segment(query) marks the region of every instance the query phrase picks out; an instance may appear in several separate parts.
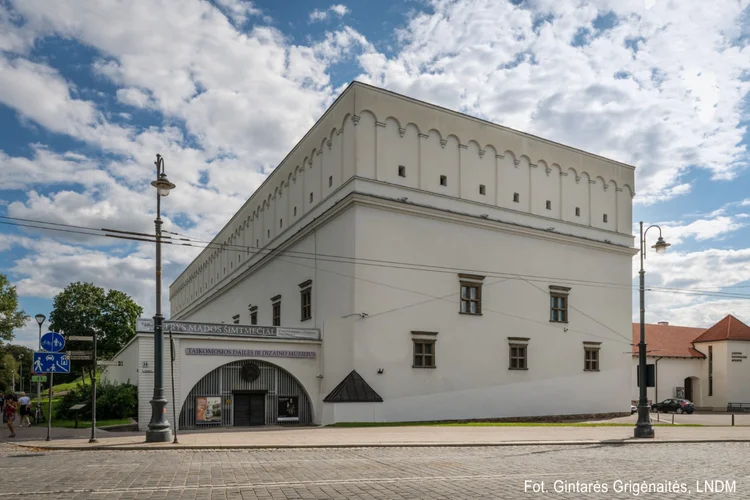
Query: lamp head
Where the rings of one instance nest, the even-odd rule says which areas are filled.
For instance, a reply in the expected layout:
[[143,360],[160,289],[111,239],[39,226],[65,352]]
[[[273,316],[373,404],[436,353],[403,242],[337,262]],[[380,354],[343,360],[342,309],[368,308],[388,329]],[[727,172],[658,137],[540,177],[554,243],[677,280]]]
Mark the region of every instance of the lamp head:
[[657,254],[664,254],[666,251],[668,246],[672,245],[666,242],[663,239],[660,235],[655,245],[652,246],[655,250]]
[[35,318],[37,322],[40,326],[43,324],[46,319],[46,317],[42,314],[37,314],[35,317]]
[[170,190],[174,189],[176,186],[169,181],[165,173],[161,173],[156,181],[152,181],[151,185],[155,187],[159,196],[165,197],[169,195]]

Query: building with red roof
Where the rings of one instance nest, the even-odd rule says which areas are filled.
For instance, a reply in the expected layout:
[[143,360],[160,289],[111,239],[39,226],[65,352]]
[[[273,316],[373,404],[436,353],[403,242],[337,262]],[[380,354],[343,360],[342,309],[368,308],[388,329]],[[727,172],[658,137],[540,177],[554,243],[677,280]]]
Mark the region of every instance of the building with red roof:
[[[671,325],[666,322],[645,325],[645,336],[647,347],[647,363],[653,366],[655,387],[648,387],[647,393],[650,403],[672,398],[684,398],[693,401],[697,408],[723,411],[732,409],[740,405],[750,405],[750,362],[747,357],[750,350],[750,327],[732,315],[728,315],[709,329]],[[632,399],[635,405],[639,397],[638,376],[638,344],[640,340],[640,323],[632,323],[632,347],[633,363],[632,384],[633,390]]]

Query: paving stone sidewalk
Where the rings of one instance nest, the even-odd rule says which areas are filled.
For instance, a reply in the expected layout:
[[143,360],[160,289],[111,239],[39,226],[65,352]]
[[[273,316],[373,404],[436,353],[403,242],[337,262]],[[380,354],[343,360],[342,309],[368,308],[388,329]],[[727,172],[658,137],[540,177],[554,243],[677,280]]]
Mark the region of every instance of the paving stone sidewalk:
[[346,428],[266,428],[240,431],[233,429],[197,431],[187,431],[178,434],[179,443],[145,443],[145,432],[114,435],[101,435],[98,443],[90,444],[87,438],[54,438],[49,442],[42,440],[17,442],[22,446],[49,449],[105,449],[109,450],[162,449],[227,449],[296,448],[398,447],[407,446],[484,446],[564,444],[623,444],[705,442],[750,442],[750,427],[655,427],[656,438],[647,440],[633,438],[633,427],[491,427],[409,426],[404,427]]

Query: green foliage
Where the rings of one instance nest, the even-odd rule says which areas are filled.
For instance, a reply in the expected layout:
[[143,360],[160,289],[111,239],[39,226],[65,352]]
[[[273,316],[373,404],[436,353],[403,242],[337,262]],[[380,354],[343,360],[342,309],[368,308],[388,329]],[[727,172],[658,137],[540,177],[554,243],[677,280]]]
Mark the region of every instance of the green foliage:
[[14,338],[13,330],[24,326],[28,317],[23,310],[18,309],[18,300],[16,287],[11,285],[5,274],[0,274],[0,341],[10,341]]
[[[122,384],[106,382],[97,386],[97,420],[121,419],[137,416],[138,408],[138,401],[137,386],[128,383]],[[91,401],[92,389],[90,385],[79,385],[74,389],[69,391],[55,408],[55,418],[59,419],[70,420],[75,418],[75,411],[71,411],[70,407],[77,404],[87,404],[79,413],[79,420],[91,420]]]
[[34,392],[36,386],[31,384],[31,370],[33,355],[33,351],[25,346],[9,344],[0,346],[0,390],[5,391],[10,391],[14,372],[15,370],[15,376],[16,390],[20,390],[19,369],[23,367],[24,391],[28,394]]
[[[50,316],[50,330],[55,331],[63,331],[66,335],[97,336],[98,358],[108,359],[114,355],[135,335],[136,321],[143,311],[126,293],[116,290],[107,292],[91,283],[76,282],[71,284],[55,297],[53,310]],[[75,341],[66,344],[66,350],[77,351],[88,351],[92,349],[92,342]],[[91,365],[87,362],[73,362],[72,372],[75,366]]]

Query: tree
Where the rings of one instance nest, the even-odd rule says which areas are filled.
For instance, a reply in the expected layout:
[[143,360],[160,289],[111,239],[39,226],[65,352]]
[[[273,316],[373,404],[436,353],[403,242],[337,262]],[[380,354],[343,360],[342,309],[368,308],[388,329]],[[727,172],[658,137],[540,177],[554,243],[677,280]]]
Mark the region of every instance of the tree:
[[33,351],[25,346],[11,344],[7,344],[0,347],[0,376],[3,380],[0,384],[3,390],[9,390],[12,382],[15,377],[16,389],[19,390],[21,386],[19,369],[23,367],[24,390],[28,393],[32,392],[31,374],[31,370],[33,359]]
[[[63,331],[66,335],[97,336],[97,345],[98,357],[106,359],[114,355],[135,335],[136,321],[144,311],[126,293],[116,290],[105,291],[91,283],[76,282],[69,285],[55,297],[53,309],[50,315],[50,327],[52,331]],[[74,341],[66,344],[66,350],[77,351],[90,351],[93,346],[91,342]],[[76,366],[83,368],[92,364],[88,361],[72,362],[71,371]]]
[[18,308],[18,300],[16,287],[11,285],[5,274],[0,274],[0,340],[9,341],[13,340],[13,330],[25,326],[28,317],[24,311]]

